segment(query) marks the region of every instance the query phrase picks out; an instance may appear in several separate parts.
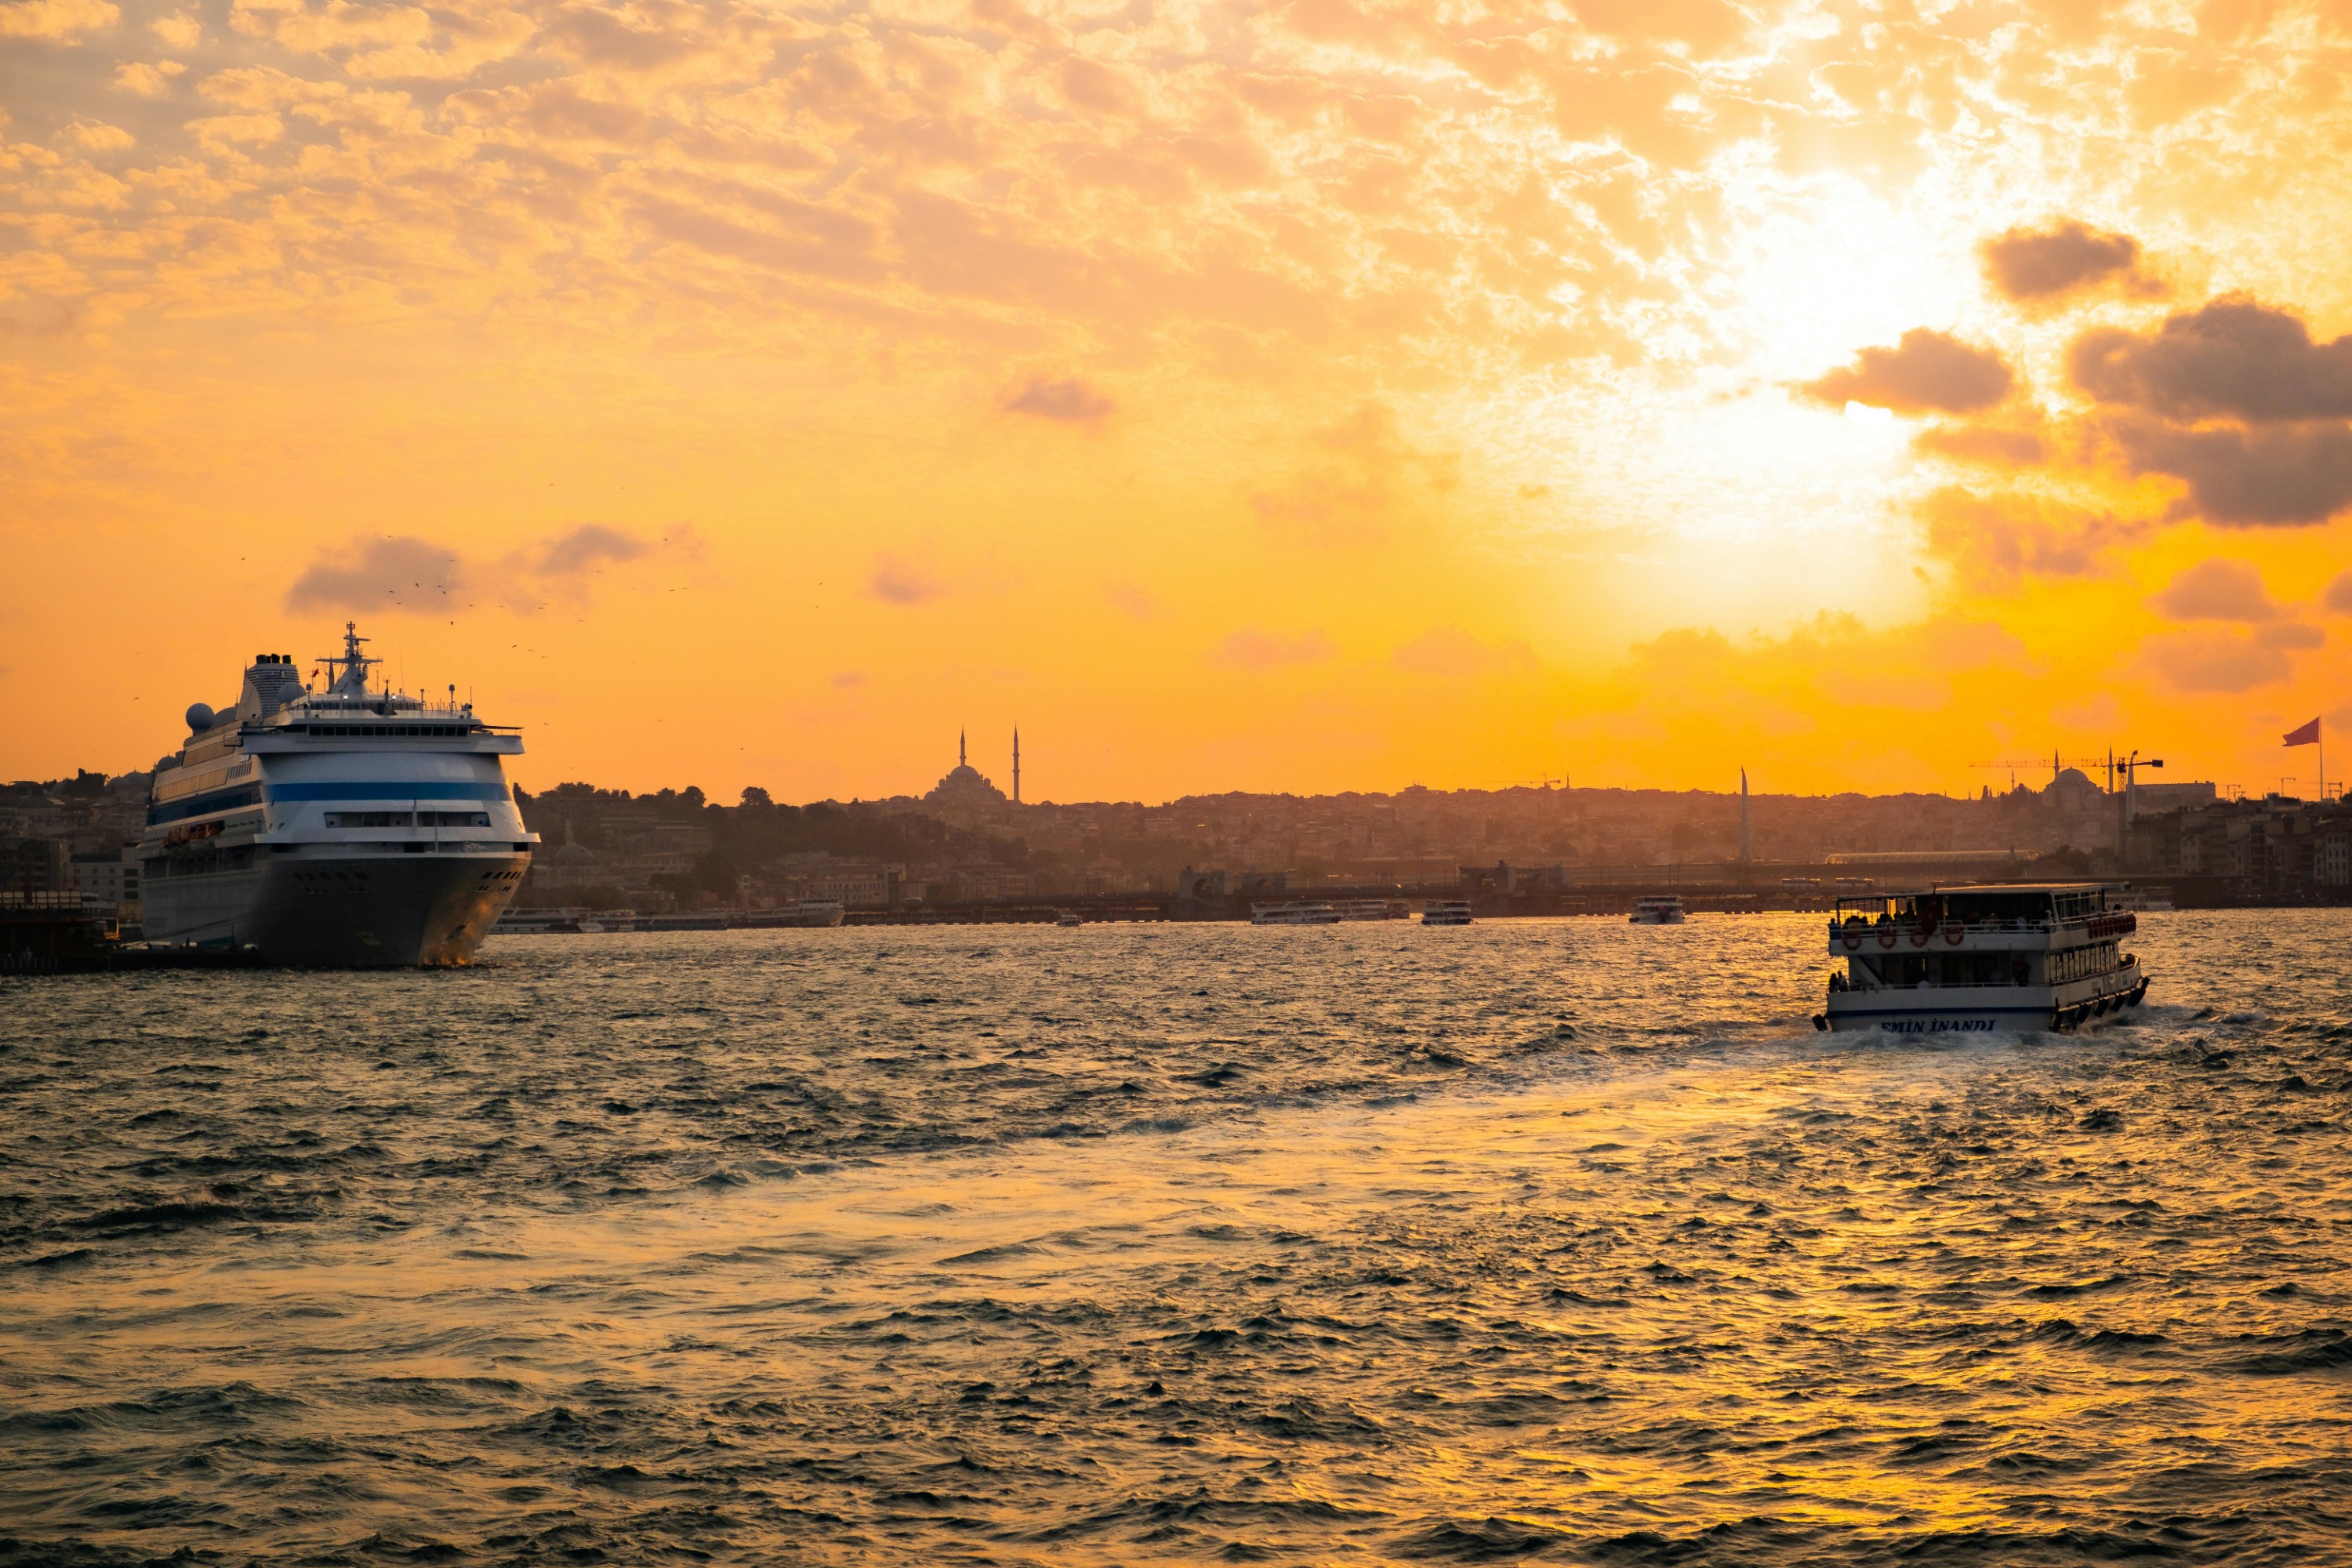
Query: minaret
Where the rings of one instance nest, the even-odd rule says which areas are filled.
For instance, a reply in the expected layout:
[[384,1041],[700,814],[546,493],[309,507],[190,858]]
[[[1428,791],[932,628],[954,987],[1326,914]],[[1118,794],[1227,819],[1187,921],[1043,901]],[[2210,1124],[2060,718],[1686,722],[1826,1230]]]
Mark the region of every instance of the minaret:
[[1752,843],[1748,781],[1743,766],[1740,773],[1739,860],[1744,865],[1752,861]]
[[965,732],[960,729],[959,739],[959,768],[967,764]]
[[1016,724],[1013,733],[1013,781],[1012,802],[1015,804],[1021,803],[1021,773],[1019,731]]

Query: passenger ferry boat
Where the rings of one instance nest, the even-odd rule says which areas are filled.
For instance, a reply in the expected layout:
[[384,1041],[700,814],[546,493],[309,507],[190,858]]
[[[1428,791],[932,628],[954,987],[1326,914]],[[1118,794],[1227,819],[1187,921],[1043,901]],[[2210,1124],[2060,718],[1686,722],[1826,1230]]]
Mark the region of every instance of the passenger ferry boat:
[[1824,1012],[1813,1017],[1817,1029],[1920,1033],[2066,1030],[2142,1002],[2149,984],[2135,956],[2119,946],[2138,924],[2116,889],[2102,884],[1969,886],[1902,895],[1841,898],[1827,933],[1831,955],[1847,959],[1847,972],[1832,977]]
[[1381,921],[1402,918],[1407,907],[1400,900],[1371,899],[1337,900],[1332,905],[1342,921]]
[[1686,916],[1683,901],[1679,896],[1651,896],[1638,899],[1628,922],[1639,925],[1652,925],[1685,923]]
[[309,690],[288,655],[259,655],[246,671],[237,705],[223,714],[200,702],[187,709],[188,740],[157,768],[140,847],[145,937],[152,945],[255,948],[268,961],[345,968],[467,963],[522,882],[537,836],[525,830],[499,760],[523,751],[519,733],[481,721],[467,703],[429,707],[420,699],[371,688],[363,641],[348,622],[343,656],[323,661],[333,676],[323,691]]
[[1421,923],[1424,926],[1465,926],[1473,922],[1472,906],[1467,900],[1432,900],[1423,905]]
[[1339,910],[1328,902],[1296,900],[1279,904],[1253,904],[1251,921],[1253,925],[1322,925],[1338,923],[1342,918]]

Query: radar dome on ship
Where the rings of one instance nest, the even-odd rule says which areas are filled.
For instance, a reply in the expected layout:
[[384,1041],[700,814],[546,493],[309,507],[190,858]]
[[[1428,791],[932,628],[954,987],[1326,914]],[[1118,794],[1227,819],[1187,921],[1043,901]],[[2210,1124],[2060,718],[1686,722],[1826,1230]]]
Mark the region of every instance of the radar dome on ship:
[[192,732],[203,732],[212,728],[217,716],[210,705],[201,702],[190,704],[184,714],[186,724]]

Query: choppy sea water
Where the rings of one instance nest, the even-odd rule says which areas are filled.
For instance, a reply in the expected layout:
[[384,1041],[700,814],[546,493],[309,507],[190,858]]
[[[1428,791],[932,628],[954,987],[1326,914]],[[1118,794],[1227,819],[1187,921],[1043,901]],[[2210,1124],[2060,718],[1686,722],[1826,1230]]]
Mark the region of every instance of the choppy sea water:
[[2150,916],[2135,944],[2157,978],[2137,1021],[2073,1037],[1888,1040],[1815,1034],[1822,923],[1812,917],[1700,918],[1677,930],[1589,920],[1469,926],[964,928],[498,939],[467,973],[170,974],[0,981],[0,1563],[2271,1563],[2352,1560],[2352,990],[2345,913]]

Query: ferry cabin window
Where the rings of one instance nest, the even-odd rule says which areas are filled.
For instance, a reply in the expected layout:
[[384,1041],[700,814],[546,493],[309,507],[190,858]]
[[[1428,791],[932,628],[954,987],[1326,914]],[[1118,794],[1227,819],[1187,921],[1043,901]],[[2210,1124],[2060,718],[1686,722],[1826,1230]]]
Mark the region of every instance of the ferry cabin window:
[[331,828],[403,827],[412,826],[412,815],[405,812],[341,812],[326,814],[326,826]]
[[2110,972],[2119,965],[2119,943],[2103,942],[2052,954],[2049,963],[2052,984],[2061,984]]
[[1948,986],[1985,985],[2006,983],[2008,975],[2003,955],[1989,952],[1944,955],[1940,961],[1939,984]]
[[419,826],[460,827],[487,827],[491,824],[488,813],[441,811],[437,812],[421,812],[416,815]]
[[2001,893],[1947,895],[1947,912],[1949,919],[1973,925],[2022,921],[2038,922],[2051,918],[2051,900],[2049,894]]
[[362,738],[465,737],[475,732],[474,727],[459,725],[334,725],[314,724],[307,728],[310,735]]

